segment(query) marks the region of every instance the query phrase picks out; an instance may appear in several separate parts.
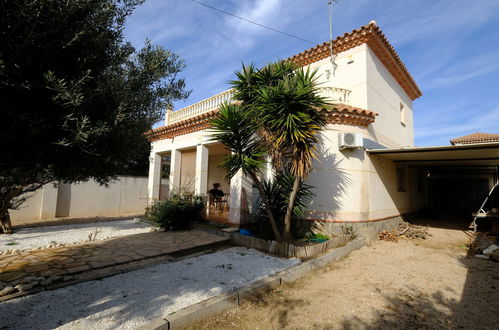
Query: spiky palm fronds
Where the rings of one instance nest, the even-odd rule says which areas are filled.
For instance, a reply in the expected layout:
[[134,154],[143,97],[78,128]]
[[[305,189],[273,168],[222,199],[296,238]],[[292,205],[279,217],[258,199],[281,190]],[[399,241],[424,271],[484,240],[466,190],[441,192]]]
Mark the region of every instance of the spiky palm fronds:
[[292,75],[284,76],[275,86],[263,86],[257,91],[258,101],[254,106],[252,110],[258,113],[257,117],[265,133],[270,152],[276,165],[281,166],[279,160],[283,159],[283,153],[291,153],[293,156],[291,160],[291,170],[293,174],[303,178],[310,172],[313,158],[315,157],[315,146],[318,141],[317,133],[326,123],[317,110],[328,106],[325,98],[319,96],[316,92],[316,71],[299,69],[294,71]]
[[225,145],[230,152],[219,166],[226,174],[227,179],[231,178],[241,169],[245,175],[251,175],[255,173],[259,173],[261,168],[264,163],[264,150],[258,138],[255,134],[256,128],[251,120],[248,120],[248,113],[242,111],[241,106],[236,104],[228,104],[226,103],[221,105],[218,116],[210,121],[213,133],[212,140],[220,142]]

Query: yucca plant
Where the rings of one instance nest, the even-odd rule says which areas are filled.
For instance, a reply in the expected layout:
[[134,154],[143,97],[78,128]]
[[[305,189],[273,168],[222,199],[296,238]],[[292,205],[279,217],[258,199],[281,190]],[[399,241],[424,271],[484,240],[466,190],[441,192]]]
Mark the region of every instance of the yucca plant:
[[[293,209],[300,186],[304,181],[312,169],[312,162],[316,155],[316,145],[318,141],[318,133],[325,123],[321,113],[317,110],[328,106],[326,99],[317,94],[317,70],[295,68],[291,71],[292,65],[277,63],[256,74],[262,76],[255,81],[266,81],[271,83],[261,85],[258,89],[254,89],[254,100],[248,108],[253,118],[257,118],[260,132],[263,137],[273,164],[277,170],[283,170],[287,165],[295,180],[290,190],[289,201],[284,219],[283,234],[284,239],[291,239],[291,224]],[[280,78],[275,80],[270,72],[283,74]],[[286,155],[293,155],[287,158]]]
[[214,138],[224,144],[231,152],[220,165],[230,178],[240,169],[252,178],[260,193],[276,239],[280,240],[281,235],[277,233],[276,217],[270,206],[270,196],[266,192],[258,176],[263,165],[263,156],[266,152],[271,157],[274,168],[278,171],[289,170],[294,180],[286,192],[288,194],[282,234],[286,240],[292,239],[291,222],[300,187],[311,170],[318,139],[318,132],[326,124],[318,109],[327,107],[326,99],[317,94],[317,71],[301,68],[290,62],[279,61],[257,70],[253,65],[245,66],[236,75],[237,79],[231,82],[235,90],[234,97],[238,104],[221,106],[218,118],[214,119],[211,123],[215,131]]
[[254,134],[257,129],[254,121],[250,119],[249,112],[244,112],[239,104],[221,104],[219,111],[218,116],[210,121],[212,127],[213,135],[212,139],[217,141],[223,143],[230,152],[218,166],[226,173],[226,179],[232,178],[238,171],[242,170],[243,174],[250,176],[260,193],[261,198],[264,200],[265,208],[268,217],[276,240],[281,241],[282,239],[276,223],[274,215],[270,207],[270,202],[259,177],[261,173],[261,169],[265,163],[264,158],[265,150],[259,137]]
[[[273,180],[266,180],[262,182],[265,193],[269,198],[269,204],[276,219],[277,226],[282,230],[287,207],[289,203],[289,195],[295,180],[294,176],[288,170],[284,170],[279,172],[275,173]],[[292,213],[293,219],[300,219],[304,218],[308,205],[315,195],[312,191],[313,187],[305,183],[301,183],[297,194]],[[270,239],[274,238],[265,233],[268,227],[268,218],[264,210],[265,204],[261,198],[257,207],[252,216],[253,221],[256,226],[256,229],[263,238]]]

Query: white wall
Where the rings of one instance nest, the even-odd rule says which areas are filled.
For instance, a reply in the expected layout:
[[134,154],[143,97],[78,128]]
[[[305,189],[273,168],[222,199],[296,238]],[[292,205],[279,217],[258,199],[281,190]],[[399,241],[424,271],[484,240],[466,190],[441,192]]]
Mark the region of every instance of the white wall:
[[138,177],[120,176],[117,182],[110,183],[108,188],[104,187],[93,181],[76,184],[67,184],[61,183],[56,189],[50,184],[35,192],[33,198],[28,199],[22,206],[20,210],[11,210],[11,216],[13,221],[17,220],[40,219],[49,219],[57,217],[82,217],[113,216],[132,215],[143,214],[147,205],[147,177]]
[[[414,127],[413,118],[412,101],[387,69],[367,46],[367,109],[378,113],[376,120],[371,126],[378,136],[377,140],[388,147],[392,147],[396,148],[414,145]],[[400,109],[402,103],[405,113],[405,125],[401,124]]]
[[[329,57],[308,65],[312,69],[318,69],[320,87],[336,87],[350,90],[349,103],[353,106],[359,107],[364,109],[368,109],[367,94],[367,66],[366,57],[368,47],[364,44],[340,53],[335,60],[337,67],[333,75],[331,62]],[[331,73],[328,79],[328,69]]]
[[223,171],[218,168],[218,165],[222,162],[224,158],[224,154],[217,154],[213,155],[209,155],[208,174],[208,190],[212,189],[214,183],[220,183],[221,185],[220,189],[228,193],[230,190],[230,182],[225,181],[225,175]]
[[188,191],[194,192],[195,178],[196,171],[195,167],[196,163],[196,150],[181,151],[181,174],[180,185],[181,189],[184,189]]

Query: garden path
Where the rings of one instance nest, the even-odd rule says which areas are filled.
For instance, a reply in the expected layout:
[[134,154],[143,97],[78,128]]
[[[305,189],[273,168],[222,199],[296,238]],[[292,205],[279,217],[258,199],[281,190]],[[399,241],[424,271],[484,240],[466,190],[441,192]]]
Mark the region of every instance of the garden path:
[[35,250],[4,255],[0,255],[0,300],[29,293],[63,286],[71,283],[113,275],[127,270],[119,265],[133,264],[135,269],[145,265],[144,261],[161,258],[160,262],[173,260],[173,255],[192,252],[224,242],[228,239],[198,230],[190,230],[192,231],[143,233],[63,247]]

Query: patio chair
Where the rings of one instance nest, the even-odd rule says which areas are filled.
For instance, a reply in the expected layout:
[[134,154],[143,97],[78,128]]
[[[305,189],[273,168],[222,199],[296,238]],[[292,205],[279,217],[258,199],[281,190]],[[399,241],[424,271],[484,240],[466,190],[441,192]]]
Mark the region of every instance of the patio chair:
[[219,205],[220,210],[223,212],[225,208],[226,205],[228,210],[229,210],[229,206],[228,202],[230,194],[228,193],[224,193],[224,196],[218,199],[218,201],[217,201]]

